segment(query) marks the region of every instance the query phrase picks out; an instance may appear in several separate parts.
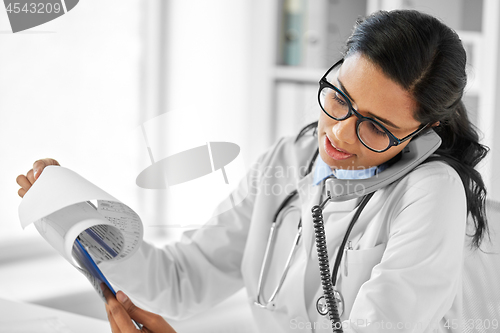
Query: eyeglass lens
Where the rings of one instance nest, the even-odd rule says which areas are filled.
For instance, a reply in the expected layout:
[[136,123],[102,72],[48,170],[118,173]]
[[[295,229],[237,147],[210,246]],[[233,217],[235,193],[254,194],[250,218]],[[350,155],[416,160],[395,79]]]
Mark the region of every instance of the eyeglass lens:
[[[390,139],[387,133],[375,122],[368,119],[358,120],[357,134],[359,139],[367,146],[375,150],[385,150],[390,144]],[[320,91],[319,98],[320,104],[324,111],[333,118],[337,120],[343,120],[348,115],[350,107],[351,107],[349,101],[339,92],[329,87],[325,87]]]

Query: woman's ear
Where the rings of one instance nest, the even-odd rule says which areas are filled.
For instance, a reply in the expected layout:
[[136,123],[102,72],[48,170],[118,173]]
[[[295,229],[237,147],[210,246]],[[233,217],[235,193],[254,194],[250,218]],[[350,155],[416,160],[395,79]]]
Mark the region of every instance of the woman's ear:
[[440,121],[438,121],[433,124],[430,126],[433,127],[440,126]]

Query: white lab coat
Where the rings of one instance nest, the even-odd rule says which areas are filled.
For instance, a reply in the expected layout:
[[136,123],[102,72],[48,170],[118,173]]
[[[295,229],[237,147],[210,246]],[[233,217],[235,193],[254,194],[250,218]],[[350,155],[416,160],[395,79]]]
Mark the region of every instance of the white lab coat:
[[[180,319],[209,308],[245,287],[258,332],[332,332],[327,320],[316,312],[315,305],[321,290],[310,208],[321,200],[322,185],[312,186],[313,172],[301,178],[318,145],[318,139],[309,132],[295,144],[295,136],[282,138],[260,157],[240,183],[236,194],[244,195],[245,182],[250,185],[248,197],[235,208],[216,215],[207,223],[212,226],[186,233],[182,241],[159,249],[145,243],[133,257],[122,264],[103,265],[103,271],[116,286],[131,295],[139,304],[173,319]],[[405,332],[454,332],[443,328],[446,320],[460,319],[462,306],[462,272],[466,222],[466,199],[463,184],[454,169],[442,162],[432,162],[420,166],[401,180],[376,192],[363,211],[350,236],[353,248],[344,254],[337,284],[345,299],[344,332],[385,332],[391,330]],[[299,207],[302,217],[303,235],[284,283],[276,299],[274,311],[258,308],[252,304],[256,300],[258,280],[272,219],[280,203],[296,187],[300,193],[291,204]],[[276,247],[264,286],[264,298],[268,299],[278,282],[297,230],[298,213],[286,215],[278,237]],[[358,199],[341,203],[330,203],[325,208],[326,236],[331,269],[339,245],[350,222]]]

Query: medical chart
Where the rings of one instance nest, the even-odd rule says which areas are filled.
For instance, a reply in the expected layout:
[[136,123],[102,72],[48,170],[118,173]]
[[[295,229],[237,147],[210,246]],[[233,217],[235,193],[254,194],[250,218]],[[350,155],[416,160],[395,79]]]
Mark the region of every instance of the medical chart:
[[100,271],[97,265],[102,262],[116,262],[125,260],[131,256],[138,250],[143,238],[143,226],[139,217],[132,209],[76,173],[69,169],[58,166],[48,166],[43,171],[38,179],[26,194],[19,207],[19,217],[23,228],[33,223],[41,235],[60,255],[87,277],[99,295],[103,298],[99,282],[105,282],[112,289]]

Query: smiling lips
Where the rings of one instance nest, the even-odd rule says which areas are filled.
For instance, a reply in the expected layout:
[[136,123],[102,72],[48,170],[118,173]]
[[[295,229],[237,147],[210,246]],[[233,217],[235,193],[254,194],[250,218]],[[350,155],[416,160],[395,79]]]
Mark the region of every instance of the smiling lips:
[[335,160],[344,160],[354,155],[352,154],[344,151],[334,146],[333,145],[327,136],[325,136],[324,147],[326,152],[329,156]]

